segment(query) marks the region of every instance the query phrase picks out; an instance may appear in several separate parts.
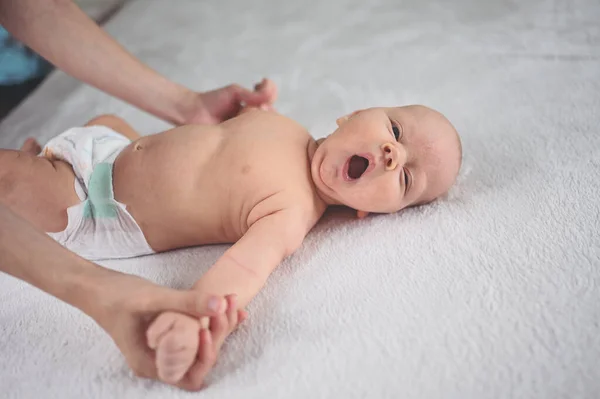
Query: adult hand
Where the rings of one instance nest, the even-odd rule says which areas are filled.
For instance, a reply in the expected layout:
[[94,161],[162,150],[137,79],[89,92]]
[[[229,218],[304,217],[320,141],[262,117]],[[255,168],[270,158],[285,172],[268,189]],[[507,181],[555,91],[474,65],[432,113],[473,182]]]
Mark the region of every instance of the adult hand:
[[217,124],[238,115],[245,106],[255,107],[270,110],[277,97],[277,88],[274,82],[264,78],[263,81],[257,84],[252,91],[235,84],[214,90],[201,93],[190,93],[182,105],[183,124]]
[[[62,246],[5,206],[0,202],[0,271],[22,280],[68,304],[77,308],[95,320],[111,337],[123,354],[127,362],[135,374],[142,377],[157,379],[157,372],[155,364],[155,352],[147,345],[146,334],[149,325],[162,313],[168,311],[186,314],[199,319],[203,317],[218,317],[225,314],[228,304],[224,297],[192,290],[176,290],[159,286],[139,277],[104,268],[80,257]],[[214,364],[214,360],[208,358],[209,367],[196,367],[189,377],[191,381],[202,381],[208,369]],[[207,346],[209,350],[215,352],[212,346]]]
[[216,362],[220,351],[226,338],[248,318],[248,313],[244,310],[237,310],[237,304],[236,295],[227,295],[225,298],[227,302],[227,311],[223,314],[205,319],[200,322],[205,325],[200,331],[199,338],[198,359],[195,364],[191,366],[184,376],[176,385],[181,388],[191,391],[196,391],[200,389],[204,386],[204,380]]
[[[115,272],[102,277],[102,281],[98,281],[98,288],[103,294],[101,303],[88,313],[109,334],[124,356],[129,366],[136,375],[143,378],[158,379],[155,361],[155,352],[147,345],[146,334],[149,326],[155,318],[165,311],[172,311],[187,314],[194,317],[213,316],[223,315],[227,308],[227,303],[224,298],[212,296],[208,297],[192,290],[176,290],[159,286],[139,277]],[[191,380],[203,380],[205,373],[205,367],[192,367],[192,375],[187,376]],[[203,374],[198,376],[193,375],[193,371]]]
[[135,57],[103,30],[72,1],[4,0],[0,0],[0,24],[15,37],[60,69],[71,76],[103,91],[170,123],[178,125],[187,124],[216,124],[235,116],[243,105],[269,107],[275,100],[276,93],[256,88],[254,92],[237,85],[233,85],[203,93],[196,93],[160,74]]
[[190,391],[196,391],[203,387],[204,380],[214,365],[224,340],[248,315],[245,311],[236,309],[237,304],[232,294],[225,296],[227,303],[227,309],[225,314],[209,317],[203,317],[199,320],[177,312],[168,311],[163,313],[154,320],[146,332],[147,345],[155,351],[155,360],[158,378],[162,381]]

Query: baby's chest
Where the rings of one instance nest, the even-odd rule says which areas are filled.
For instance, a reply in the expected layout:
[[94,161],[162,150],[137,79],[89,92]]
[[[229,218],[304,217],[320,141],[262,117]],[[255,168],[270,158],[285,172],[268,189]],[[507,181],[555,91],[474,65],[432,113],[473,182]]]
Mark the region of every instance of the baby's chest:
[[301,159],[295,159],[291,156],[286,157],[281,154],[275,155],[271,153],[267,153],[239,164],[234,172],[233,180],[237,181],[237,186],[244,191],[246,195],[255,197],[257,201],[267,196],[278,194],[285,194],[286,198],[300,195],[311,196],[313,189],[312,180],[310,176],[310,171],[306,162]]
[[285,136],[268,135],[267,137],[257,138],[253,141],[243,141],[234,147],[232,152],[228,154],[231,177],[248,188],[266,187],[277,190],[292,189],[307,185],[311,180],[309,162],[307,154],[307,141]]

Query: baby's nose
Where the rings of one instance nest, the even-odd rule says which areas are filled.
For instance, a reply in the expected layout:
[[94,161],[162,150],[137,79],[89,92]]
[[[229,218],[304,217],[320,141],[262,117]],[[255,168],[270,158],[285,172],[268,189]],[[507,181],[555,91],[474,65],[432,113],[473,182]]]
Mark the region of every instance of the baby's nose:
[[394,144],[390,143],[386,143],[380,148],[382,148],[385,165],[385,170],[395,170],[398,165],[399,157],[398,150]]

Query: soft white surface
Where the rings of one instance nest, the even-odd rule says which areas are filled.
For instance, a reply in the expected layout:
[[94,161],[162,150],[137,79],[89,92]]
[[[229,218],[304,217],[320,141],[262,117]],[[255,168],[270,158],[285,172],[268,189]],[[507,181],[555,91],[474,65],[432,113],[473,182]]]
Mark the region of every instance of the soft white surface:
[[[282,265],[250,307],[251,320],[231,338],[205,392],[194,395],[132,377],[112,342],[90,319],[45,294],[4,275],[0,276],[1,395],[17,398],[185,398],[593,398],[600,392],[598,360],[600,356],[600,199],[600,3],[596,0],[477,1],[351,0],[287,2],[274,0],[184,1],[141,1],[128,5],[108,25],[108,30],[145,62],[186,85],[204,90],[236,81],[249,86],[264,75],[272,77],[282,90],[278,110],[304,124],[318,138],[333,130],[335,118],[360,107],[422,103],[438,108],[452,120],[463,136],[465,156],[462,179],[449,198],[424,208],[354,222],[344,211],[329,216],[307,239],[301,250]],[[29,134],[45,140],[102,112],[116,112],[142,131],[152,133],[167,125],[56,72],[38,92],[0,126],[0,146],[17,147]],[[109,262],[105,265],[175,287],[188,287],[224,251],[223,245],[181,251],[134,260]]]

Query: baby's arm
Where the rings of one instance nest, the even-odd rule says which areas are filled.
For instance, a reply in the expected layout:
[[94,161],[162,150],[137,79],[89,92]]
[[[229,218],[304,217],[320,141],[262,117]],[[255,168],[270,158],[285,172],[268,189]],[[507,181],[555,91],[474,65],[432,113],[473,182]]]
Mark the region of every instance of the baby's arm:
[[[199,290],[205,294],[214,293],[235,294],[235,297],[228,295],[228,308],[227,315],[211,318],[208,331],[203,329],[202,323],[179,313],[167,312],[158,317],[147,331],[148,345],[156,351],[156,365],[159,377],[164,381],[181,386],[200,388],[203,378],[216,360],[216,356],[225,339],[245,317],[245,313],[239,309],[244,308],[260,290],[276,266],[287,256],[296,250],[301,244],[307,231],[306,218],[296,211],[281,210],[264,217],[255,222],[238,242],[232,246],[194,286],[194,290]],[[204,371],[191,373],[198,380],[190,381],[188,371],[192,368]]]
[[300,246],[307,232],[306,219],[302,217],[300,212],[293,210],[282,210],[261,218],[255,222],[238,242],[228,249],[209,271],[196,282],[194,289],[217,294],[236,294],[238,306],[243,309],[254,297],[264,285],[272,271],[288,256]]

